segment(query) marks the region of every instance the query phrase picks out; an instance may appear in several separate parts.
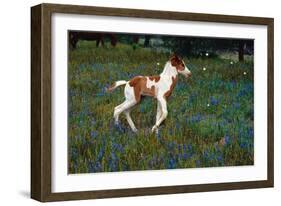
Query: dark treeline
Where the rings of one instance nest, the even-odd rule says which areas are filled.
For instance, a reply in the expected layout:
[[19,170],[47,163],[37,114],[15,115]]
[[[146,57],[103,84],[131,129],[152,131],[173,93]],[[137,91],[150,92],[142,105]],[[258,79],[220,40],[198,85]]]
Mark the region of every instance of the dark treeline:
[[210,57],[218,55],[218,52],[238,52],[239,61],[244,61],[244,54],[253,55],[254,51],[254,47],[253,40],[235,39],[212,38],[185,37],[163,37],[163,39],[165,46],[173,49],[177,53],[183,55],[192,56],[196,56],[201,57],[206,55]]
[[99,45],[104,46],[104,41],[109,41],[114,48],[117,43],[131,44],[135,50],[138,46],[145,47],[158,47],[178,54],[182,56],[205,57],[214,57],[218,56],[222,52],[237,52],[239,61],[243,61],[245,54],[249,55],[253,55],[254,51],[254,41],[245,39],[214,38],[197,37],[177,36],[152,35],[150,34],[131,34],[113,33],[91,32],[84,32],[71,31],[69,34],[69,44],[71,48],[75,48],[79,40],[96,41],[97,48]]

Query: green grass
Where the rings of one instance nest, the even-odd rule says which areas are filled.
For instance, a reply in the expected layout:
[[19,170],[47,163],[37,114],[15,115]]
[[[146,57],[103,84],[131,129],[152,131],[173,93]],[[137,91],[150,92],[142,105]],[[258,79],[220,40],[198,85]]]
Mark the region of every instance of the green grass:
[[235,62],[231,59],[184,59],[186,63],[192,72],[192,78],[187,80],[180,75],[175,89],[168,101],[168,117],[160,127],[160,132],[157,136],[150,131],[155,122],[156,110],[156,103],[155,99],[147,97],[133,110],[131,116],[139,131],[136,135],[131,131],[123,115],[120,116],[121,126],[115,127],[113,119],[113,108],[124,101],[123,88],[118,88],[112,93],[106,93],[104,89],[117,80],[127,80],[137,75],[153,75],[161,73],[164,65],[169,58],[169,54],[139,47],[135,51],[130,45],[118,44],[116,48],[96,48],[94,42],[80,41],[77,50],[69,50],[68,77],[69,90],[68,101],[68,133],[69,173],[76,173],[143,170],[182,168],[250,165],[254,164],[253,109],[253,63],[252,58],[242,63]]

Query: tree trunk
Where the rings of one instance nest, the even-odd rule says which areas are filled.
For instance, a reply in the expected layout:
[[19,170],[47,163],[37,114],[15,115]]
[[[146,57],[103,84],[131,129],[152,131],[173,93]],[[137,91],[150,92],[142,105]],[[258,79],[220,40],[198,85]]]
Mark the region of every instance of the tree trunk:
[[239,59],[240,63],[242,61],[244,61],[244,48],[245,42],[243,41],[239,41],[239,52],[238,50],[239,54]]
[[148,47],[150,42],[150,36],[149,35],[145,35],[144,47]]

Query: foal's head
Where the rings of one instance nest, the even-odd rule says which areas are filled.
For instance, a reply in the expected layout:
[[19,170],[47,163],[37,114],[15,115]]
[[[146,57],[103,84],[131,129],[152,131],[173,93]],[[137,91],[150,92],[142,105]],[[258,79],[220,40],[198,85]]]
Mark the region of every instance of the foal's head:
[[173,55],[170,59],[171,65],[177,69],[177,72],[183,75],[187,78],[191,76],[191,72],[186,66],[183,60],[181,60],[183,59],[177,56],[178,55]]

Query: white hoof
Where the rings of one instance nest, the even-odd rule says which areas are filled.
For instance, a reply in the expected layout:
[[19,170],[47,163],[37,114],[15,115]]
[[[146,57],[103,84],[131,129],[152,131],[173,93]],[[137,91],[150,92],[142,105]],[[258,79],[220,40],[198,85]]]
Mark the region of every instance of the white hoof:
[[157,128],[156,127],[155,132],[158,136],[159,132],[159,129]]
[[158,128],[155,124],[152,128],[151,132],[153,133],[154,131],[158,132]]
[[131,130],[135,133],[137,133],[139,131],[135,128],[134,128]]

